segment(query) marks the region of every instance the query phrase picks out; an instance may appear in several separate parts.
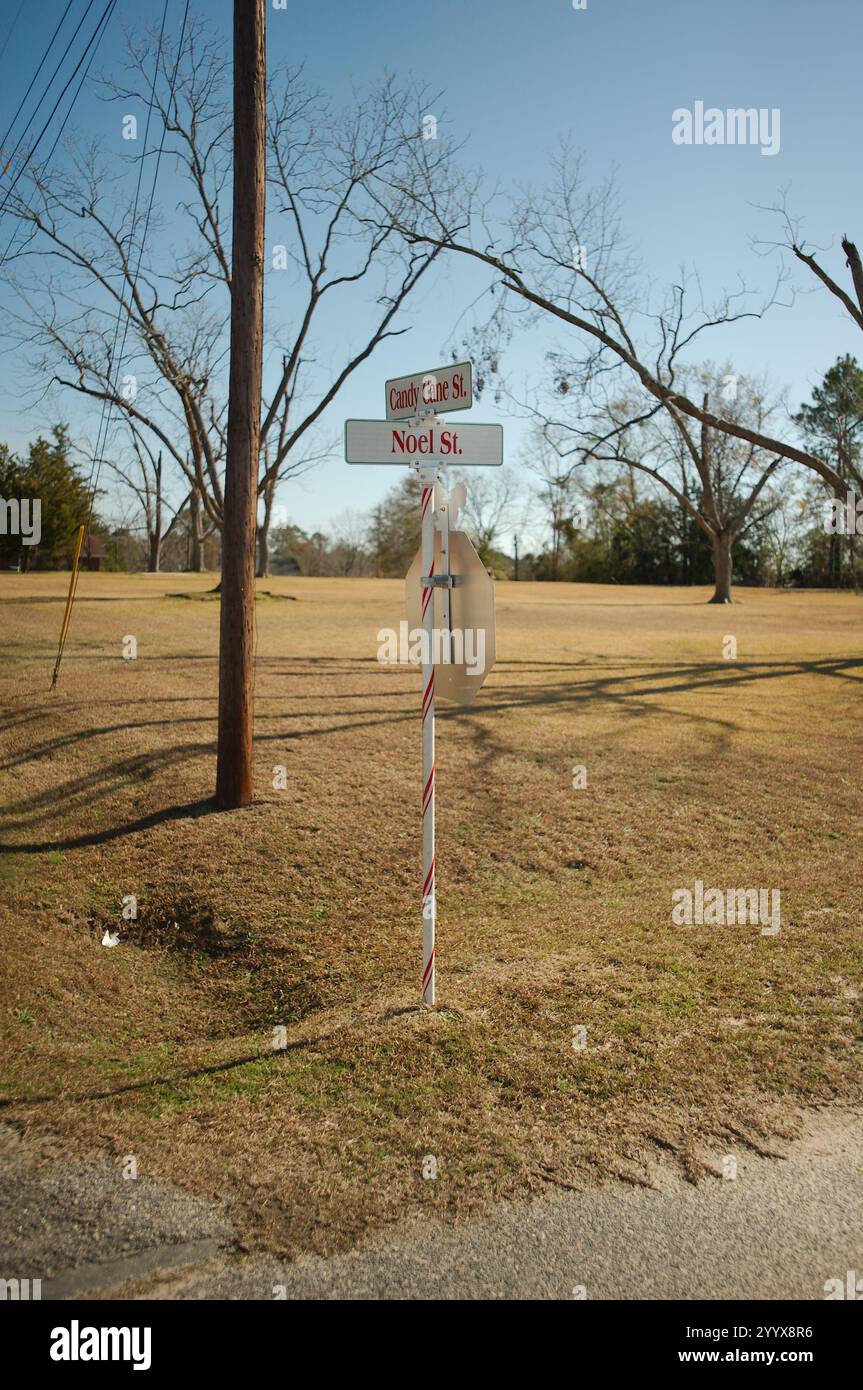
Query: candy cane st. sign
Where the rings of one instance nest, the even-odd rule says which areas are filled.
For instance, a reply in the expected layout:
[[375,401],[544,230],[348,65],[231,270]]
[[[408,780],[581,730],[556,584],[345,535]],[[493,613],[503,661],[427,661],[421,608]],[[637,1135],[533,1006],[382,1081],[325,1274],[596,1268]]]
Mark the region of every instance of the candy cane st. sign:
[[473,404],[472,383],[472,366],[468,361],[388,380],[385,385],[386,415],[388,420],[417,416],[427,412],[446,413],[470,408]]

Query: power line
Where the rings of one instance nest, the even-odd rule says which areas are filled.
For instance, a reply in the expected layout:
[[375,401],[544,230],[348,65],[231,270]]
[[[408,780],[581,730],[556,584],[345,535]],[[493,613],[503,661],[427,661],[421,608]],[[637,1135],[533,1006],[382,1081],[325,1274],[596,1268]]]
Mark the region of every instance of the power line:
[[4,55],[7,47],[22,12],[25,0],[20,0],[19,6],[0,51],[0,60]]
[[[68,0],[66,7],[45,50],[37,68],[0,143],[0,150],[5,149],[8,139],[18,117],[32,90],[47,59],[55,41],[72,7],[74,0]],[[11,28],[0,54],[1,58],[12,33]],[[2,168],[4,175],[15,152]],[[13,23],[12,29],[14,29],[18,15]],[[23,2],[19,8],[18,16],[23,6]]]
[[[99,33],[102,24],[118,0],[108,0],[105,8],[83,52],[71,74],[64,85],[40,133],[13,180],[0,207],[0,214],[4,210],[9,197],[17,184],[44,135],[62,100],[82,65]],[[32,117],[13,152],[12,158],[20,146],[32,121]],[[51,83],[71,46],[71,40],[61,61],[51,79]],[[84,19],[95,1],[89,0]]]
[[10,39],[19,19],[24,6],[25,0],[20,0],[18,9],[7,34],[7,36],[0,51],[0,60],[4,55]]
[[[72,99],[50,149],[44,161],[46,165],[50,162],[62,136],[89,73],[102,39],[112,16],[117,0],[113,0],[106,18],[103,13],[104,24],[74,93]],[[20,231],[20,226],[16,226],[0,260],[0,268],[4,264],[8,257],[14,242]]]

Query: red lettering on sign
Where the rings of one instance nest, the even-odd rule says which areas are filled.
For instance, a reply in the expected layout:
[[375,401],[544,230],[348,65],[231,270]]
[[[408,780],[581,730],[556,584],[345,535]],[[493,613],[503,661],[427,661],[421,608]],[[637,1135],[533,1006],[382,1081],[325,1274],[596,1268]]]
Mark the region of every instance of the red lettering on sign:
[[428,377],[423,380],[422,396],[424,404],[431,405],[442,403],[448,399],[449,384],[446,380],[439,382],[432,377]]
[[[391,453],[402,454],[409,456],[420,454],[427,455],[435,453],[435,444],[434,429],[430,428],[422,433],[407,433],[403,430],[392,429],[392,438]],[[449,437],[450,431],[444,431],[442,437]],[[450,452],[442,447],[440,452]]]

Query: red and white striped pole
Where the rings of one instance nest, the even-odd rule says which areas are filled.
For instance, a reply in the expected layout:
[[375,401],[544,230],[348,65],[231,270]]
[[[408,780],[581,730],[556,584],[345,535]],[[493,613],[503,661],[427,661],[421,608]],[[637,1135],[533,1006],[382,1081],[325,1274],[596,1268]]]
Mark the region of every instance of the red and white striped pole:
[[[423,792],[422,796],[423,954],[422,998],[425,1005],[432,1006],[435,1002],[435,936],[436,914],[435,861],[435,674],[433,637],[435,609],[433,585],[423,583],[421,591],[423,643],[422,682],[423,688],[422,713]],[[421,574],[424,579],[433,580],[435,563],[434,486],[436,470],[424,468],[419,470],[421,482]]]

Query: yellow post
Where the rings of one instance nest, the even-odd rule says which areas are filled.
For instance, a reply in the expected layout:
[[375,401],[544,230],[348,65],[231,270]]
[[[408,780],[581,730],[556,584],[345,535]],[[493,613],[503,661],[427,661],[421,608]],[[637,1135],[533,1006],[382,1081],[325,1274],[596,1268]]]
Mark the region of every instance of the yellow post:
[[58,651],[52,678],[51,689],[56,686],[62,656],[71,616],[71,611],[77,585],[79,569],[79,561],[86,527],[82,523],[79,527],[74,549],[69,588],[58,647]]

